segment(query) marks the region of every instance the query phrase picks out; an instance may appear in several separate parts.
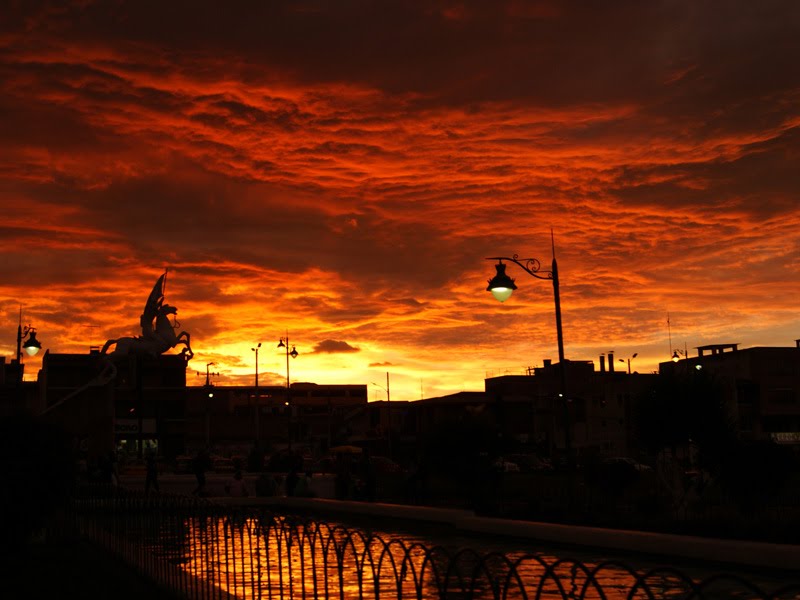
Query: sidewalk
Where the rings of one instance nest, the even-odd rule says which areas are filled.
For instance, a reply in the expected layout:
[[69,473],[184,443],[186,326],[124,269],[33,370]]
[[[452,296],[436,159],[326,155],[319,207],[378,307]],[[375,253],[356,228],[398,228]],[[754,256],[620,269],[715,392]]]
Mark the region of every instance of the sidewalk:
[[0,557],[0,576],[5,583],[6,589],[12,588],[17,591],[9,597],[39,599],[80,598],[90,600],[105,600],[112,598],[119,600],[181,600],[179,596],[160,587],[153,582],[139,575],[134,569],[88,542],[80,540],[67,540],[57,543],[35,543],[10,556]]

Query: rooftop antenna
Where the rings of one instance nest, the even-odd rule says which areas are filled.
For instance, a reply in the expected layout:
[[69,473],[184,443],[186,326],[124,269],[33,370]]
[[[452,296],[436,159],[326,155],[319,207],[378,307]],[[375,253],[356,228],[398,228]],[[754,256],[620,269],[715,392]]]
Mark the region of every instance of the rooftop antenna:
[[668,311],[667,316],[668,333],[669,339],[669,348],[668,355],[671,359],[673,350],[672,351],[671,331],[670,316]]

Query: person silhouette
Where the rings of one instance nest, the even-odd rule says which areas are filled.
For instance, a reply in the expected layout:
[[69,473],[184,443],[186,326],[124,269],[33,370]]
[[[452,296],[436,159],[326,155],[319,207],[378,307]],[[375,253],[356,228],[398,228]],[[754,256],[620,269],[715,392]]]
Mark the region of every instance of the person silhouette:
[[256,488],[256,495],[260,497],[267,497],[276,496],[278,489],[278,483],[270,472],[263,471],[260,475],[255,484]]
[[298,470],[293,466],[286,476],[285,485],[286,496],[290,497],[295,495],[296,486],[299,480]]
[[160,491],[158,479],[158,466],[155,454],[151,452],[146,456],[146,471],[145,490],[145,494],[149,494],[152,487],[157,493]]
[[249,488],[243,477],[241,469],[236,469],[232,477],[225,483],[224,488],[227,494],[232,497],[245,497],[249,496]]
[[206,495],[206,476],[205,474],[210,465],[210,458],[206,449],[201,449],[195,457],[193,463],[193,468],[197,483],[196,487],[192,492],[192,494],[201,497]]

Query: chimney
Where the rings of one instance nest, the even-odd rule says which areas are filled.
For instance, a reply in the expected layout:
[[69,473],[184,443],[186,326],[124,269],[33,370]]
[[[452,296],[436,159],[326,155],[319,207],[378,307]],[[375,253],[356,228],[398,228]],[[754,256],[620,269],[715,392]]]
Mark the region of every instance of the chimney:
[[551,365],[551,359],[544,359],[543,362],[544,368],[549,368]]
[[613,352],[609,352],[608,355],[608,367],[609,373],[613,373],[614,371],[614,356]]
[[599,358],[600,362],[600,371],[601,373],[605,373],[605,355],[601,354]]

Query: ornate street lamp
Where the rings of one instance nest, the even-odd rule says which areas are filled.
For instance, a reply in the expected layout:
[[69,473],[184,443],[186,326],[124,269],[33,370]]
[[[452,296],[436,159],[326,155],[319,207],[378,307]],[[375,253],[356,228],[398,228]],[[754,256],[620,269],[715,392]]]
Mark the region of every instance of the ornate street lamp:
[[671,357],[672,361],[677,363],[681,358],[688,359],[688,348],[685,347],[683,350],[679,349],[675,349]]
[[28,324],[22,325],[22,307],[20,307],[19,317],[19,321],[16,339],[16,363],[18,371],[18,382],[22,382],[23,378],[22,351],[24,350],[26,355],[31,357],[37,354],[42,347],[40,342],[36,337],[36,329]]
[[[17,351],[16,355],[17,363],[21,363],[23,348],[28,356],[33,356],[37,354],[41,348],[41,344],[36,338],[36,328],[29,325],[22,325],[22,309],[20,308],[19,322],[17,336]],[[27,336],[27,338],[23,344],[23,339]]]
[[286,336],[280,338],[277,348],[284,348],[286,357],[286,369],[287,389],[285,406],[287,407],[288,417],[288,449],[291,450],[292,444],[291,417],[290,385],[290,366],[289,357],[296,358],[299,354],[293,345],[290,352],[289,345],[288,331]]
[[564,353],[558,271],[553,242],[553,255],[551,271],[542,270],[540,261],[535,258],[528,258],[520,259],[518,254],[508,257],[487,257],[486,260],[496,260],[496,274],[488,283],[487,291],[491,292],[496,299],[503,302],[509,298],[517,287],[514,279],[506,274],[506,265],[502,261],[508,261],[518,266],[531,276],[540,279],[552,281],[554,295],[560,378],[560,390],[559,397],[562,403],[564,415],[565,450],[567,455],[568,461],[572,462],[571,435],[568,402],[566,390],[566,369]]
[[21,353],[19,349],[19,342],[24,336],[28,336],[28,338],[22,345],[22,347],[28,356],[33,356],[37,354],[42,347],[40,342],[36,338],[36,328],[28,326],[21,330],[18,330],[18,361],[21,357]]

